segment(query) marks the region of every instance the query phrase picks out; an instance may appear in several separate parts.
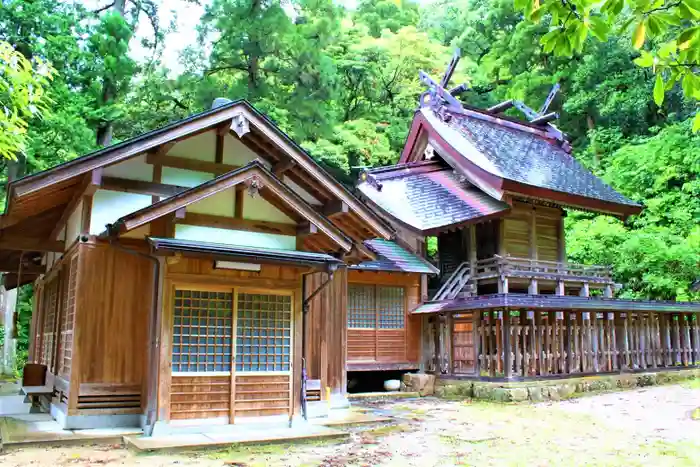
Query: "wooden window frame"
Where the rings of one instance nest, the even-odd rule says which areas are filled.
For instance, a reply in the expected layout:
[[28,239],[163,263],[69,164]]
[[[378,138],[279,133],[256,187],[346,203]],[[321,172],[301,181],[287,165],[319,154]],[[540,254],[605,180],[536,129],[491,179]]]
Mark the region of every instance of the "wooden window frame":
[[[350,282],[348,285],[348,309],[346,326],[349,330],[370,331],[402,330],[406,331],[408,318],[407,314],[408,306],[408,291],[406,286],[381,284],[371,284]],[[374,325],[371,327],[350,327],[351,312],[349,304],[350,302],[350,291],[352,287],[372,288],[372,295],[374,314]],[[379,300],[380,296],[379,289],[397,289],[401,291],[401,305],[403,309],[402,320],[402,327],[380,327],[380,314],[381,310],[379,304]]]
[[[295,300],[295,291],[291,289],[275,289],[243,286],[209,285],[198,283],[172,281],[169,285],[169,293],[167,306],[170,306],[170,321],[168,329],[172,339],[174,331],[175,305],[176,290],[185,290],[205,292],[223,292],[232,294],[232,317],[231,324],[232,328],[231,341],[231,371],[202,371],[192,372],[170,371],[171,376],[175,377],[198,376],[253,376],[292,376],[294,369],[294,360],[295,356],[294,349],[295,344],[294,333],[296,322],[295,315],[296,311]],[[291,297],[290,312],[290,333],[289,340],[290,356],[289,371],[255,371],[235,370],[236,352],[238,317],[238,293],[255,294],[282,295]],[[172,365],[173,348],[174,343],[171,341],[168,357],[168,362]]]

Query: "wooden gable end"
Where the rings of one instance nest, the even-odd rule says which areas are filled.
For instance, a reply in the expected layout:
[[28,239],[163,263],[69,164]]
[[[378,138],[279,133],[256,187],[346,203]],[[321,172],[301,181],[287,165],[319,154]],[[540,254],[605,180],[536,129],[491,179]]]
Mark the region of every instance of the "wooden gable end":
[[[322,169],[271,122],[244,101],[238,101],[185,119],[168,126],[13,182],[8,185],[8,200],[6,212],[0,219],[0,230],[16,225],[18,231],[32,230],[40,240],[64,240],[68,247],[76,238],[66,238],[67,233],[75,233],[76,229],[67,227],[69,218],[80,208],[88,211],[87,230],[81,224],[81,233],[95,233],[102,230],[105,221],[112,221],[126,213],[116,209],[108,216],[106,207],[120,205],[136,210],[208,181],[258,159],[285,185],[318,211],[327,215],[333,225],[357,242],[376,237],[390,238],[394,233],[387,224]],[[98,172],[100,177],[96,185],[92,182]],[[91,192],[86,189],[86,181],[90,183]]]
[[[202,235],[215,235],[221,230],[229,230],[229,239],[236,232],[250,232],[288,238],[278,240],[282,244],[255,244],[251,246],[278,247],[289,249],[301,248],[313,251],[338,251],[351,252],[354,243],[339,229],[265,168],[259,161],[253,161],[242,167],[147,207],[122,217],[112,226],[110,234],[123,235],[153,223],[157,224],[158,234],[193,240],[201,239],[193,237],[200,228]],[[169,219],[166,226],[162,226],[163,219]],[[255,241],[249,234],[245,241]],[[237,245],[243,240],[232,239]],[[152,224],[150,233],[156,233]]]

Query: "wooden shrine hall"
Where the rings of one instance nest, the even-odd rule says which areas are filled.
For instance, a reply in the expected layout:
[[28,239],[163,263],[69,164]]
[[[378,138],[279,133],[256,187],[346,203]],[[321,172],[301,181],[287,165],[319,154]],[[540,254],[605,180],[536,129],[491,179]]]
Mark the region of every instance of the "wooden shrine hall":
[[[7,287],[33,282],[35,289],[28,363],[43,370],[39,385],[42,405],[66,428],[143,426],[146,433],[166,433],[178,426],[277,422],[286,426],[307,415],[302,408],[346,407],[346,372],[350,360],[356,372],[383,366],[419,370],[420,318],[408,313],[420,303],[423,277],[438,271],[397,238],[395,230],[246,101],[217,101],[210,110],[46,170],[9,183],[6,209],[0,220],[0,257]],[[357,323],[361,330],[348,329],[348,323]]]
[[[459,58],[457,54],[440,83],[421,72],[421,79],[428,89],[423,95],[398,164],[364,171],[357,186],[369,205],[388,216],[394,225],[417,236],[437,236],[440,279],[430,298],[411,312],[423,318],[422,370],[457,378],[522,379],[700,366],[700,303],[661,302],[613,298],[616,287],[610,267],[574,264],[567,261],[564,231],[565,209],[583,210],[623,218],[639,213],[643,207],[621,195],[576,161],[564,134],[552,124],[558,114],[547,111],[559,87],[555,86],[541,109],[535,111],[520,101],[507,101],[488,109],[471,108],[454,97],[467,89],[463,86],[446,89]],[[526,121],[504,113],[511,108],[525,114]]]

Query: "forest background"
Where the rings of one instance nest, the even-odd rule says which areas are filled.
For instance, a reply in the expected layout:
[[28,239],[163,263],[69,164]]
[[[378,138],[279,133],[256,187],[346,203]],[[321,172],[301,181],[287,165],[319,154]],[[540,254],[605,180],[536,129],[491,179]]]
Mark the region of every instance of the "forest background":
[[[206,109],[216,97],[245,98],[264,112],[342,182],[351,186],[362,168],[396,163],[421,93],[426,90],[417,77],[421,69],[439,78],[457,47],[463,56],[452,84],[466,83],[470,90],[459,97],[471,106],[486,106],[516,98],[538,109],[555,82],[562,86],[550,109],[561,113],[557,125],[569,135],[577,159],[623,194],[646,205],[643,213],[625,221],[570,210],[566,222],[567,251],[570,261],[613,265],[615,280],[624,285],[618,296],[649,299],[680,300],[700,299],[690,286],[700,275],[700,145],[698,107],[700,92],[700,0],[609,0],[605,2],[537,0],[422,0],[359,0],[350,7],[328,0],[111,0],[82,2],[46,0],[0,0],[0,108],[1,182],[41,170]],[[185,47],[175,66],[162,60],[176,31],[177,4],[198,3],[204,11],[196,29],[197,40]],[[20,290],[19,311],[18,367],[26,356],[32,289],[27,285]]]

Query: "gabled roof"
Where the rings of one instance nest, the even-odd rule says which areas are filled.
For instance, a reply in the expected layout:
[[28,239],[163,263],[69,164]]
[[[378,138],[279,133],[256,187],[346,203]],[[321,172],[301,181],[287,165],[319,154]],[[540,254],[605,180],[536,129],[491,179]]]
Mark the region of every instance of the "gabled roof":
[[585,168],[572,157],[561,142],[548,137],[546,132],[530,124],[519,123],[467,107],[438,116],[431,108],[425,107],[416,112],[410,136],[400,159],[400,163],[422,160],[421,146],[430,141],[443,159],[485,192],[502,199],[507,195],[544,200],[567,206],[625,216],[641,211],[641,206],[617,192]]
[[381,239],[374,239],[363,242],[365,245],[377,255],[377,259],[373,261],[367,261],[351,267],[351,269],[370,271],[386,271],[416,273],[431,274],[438,274],[440,270],[424,259],[415,254],[408,251],[395,242]]
[[475,222],[480,222],[492,217],[506,213],[510,208],[506,203],[493,198],[459,176],[453,169],[440,162],[436,161],[404,164],[369,170],[363,176],[363,181],[357,186],[361,193],[377,206],[409,228],[425,235],[433,235],[442,231]]
[[186,118],[166,126],[94,152],[38,173],[27,176],[9,183],[5,213],[2,217],[3,225],[36,215],[69,202],[80,185],[91,171],[117,163],[157,149],[168,143],[205,131],[227,127],[239,133],[241,140],[254,146],[264,153],[269,153],[272,149],[289,160],[294,168],[289,173],[296,173],[295,178],[307,180],[314,186],[347,205],[350,211],[368,225],[374,234],[388,239],[394,235],[393,230],[380,218],[358,200],[353,194],[318,165],[313,158],[295,143],[271,121],[245,100],[238,100]]
[[290,209],[323,233],[342,249],[347,252],[351,251],[353,244],[352,240],[347,237],[326,218],[311,206],[270,172],[258,161],[253,161],[238,169],[234,170],[195,187],[181,192],[161,201],[122,217],[108,228],[110,234],[124,233],[139,227],[163,216],[177,211],[199,201],[240,184],[255,181],[261,192],[269,193],[287,205]]

